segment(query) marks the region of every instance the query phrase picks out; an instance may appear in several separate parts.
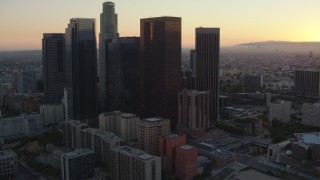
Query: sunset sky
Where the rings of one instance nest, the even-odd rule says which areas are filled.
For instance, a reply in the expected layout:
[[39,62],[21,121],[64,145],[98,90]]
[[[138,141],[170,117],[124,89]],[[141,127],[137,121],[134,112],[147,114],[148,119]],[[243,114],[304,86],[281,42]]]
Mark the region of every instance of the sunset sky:
[[[194,47],[194,33],[196,27],[221,27],[221,46],[228,46],[248,42],[273,40],[292,41],[320,41],[320,0],[114,0],[119,19],[118,18],[120,36],[139,36],[139,28],[140,18],[163,16],[173,16],[182,17],[182,41],[183,47],[190,48]],[[41,49],[41,41],[43,33],[50,33],[54,32],[63,33],[71,17],[76,17],[95,18],[97,34],[99,33],[100,16],[103,0],[0,0],[0,51],[9,50],[20,50]]]

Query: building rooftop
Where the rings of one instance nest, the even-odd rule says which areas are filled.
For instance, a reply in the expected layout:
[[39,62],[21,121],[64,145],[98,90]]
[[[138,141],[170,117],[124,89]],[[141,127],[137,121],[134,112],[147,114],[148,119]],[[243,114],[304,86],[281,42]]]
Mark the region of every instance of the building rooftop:
[[156,156],[153,156],[139,149],[132,148],[127,146],[122,146],[117,148],[120,152],[124,153],[130,156],[136,157],[143,160],[146,160],[154,158]]
[[63,156],[68,157],[76,157],[88,154],[94,153],[92,150],[88,149],[76,149],[75,151],[69,152],[62,154]]
[[148,159],[153,158],[153,156],[149,154],[141,154],[143,155],[139,155],[138,157],[145,160]]
[[160,117],[150,117],[152,118],[148,118],[144,119],[144,121],[153,122],[165,120],[167,119]]
[[105,140],[109,142],[111,141],[114,142],[120,141],[124,141],[123,139],[114,134],[115,133],[104,131],[106,130],[91,128],[85,128],[87,129],[83,129],[82,132],[87,132],[95,135],[100,137]]
[[124,114],[120,114],[120,116],[125,117],[138,117],[134,114],[128,113],[122,113]]
[[183,136],[183,134],[182,134],[172,133],[174,134],[167,135],[166,138],[168,138],[172,139],[177,138],[181,136]]
[[12,151],[6,150],[0,150],[0,159],[5,159],[13,157],[14,157],[18,156]]
[[87,123],[86,123],[79,121],[70,119],[66,121],[63,123],[72,124],[70,125],[75,125],[88,126]]
[[310,133],[296,133],[294,134],[298,140],[298,142],[306,145],[315,144],[320,144],[320,132],[312,132]]
[[128,117],[126,118],[131,117],[138,117],[134,114],[130,113],[126,113],[119,111],[111,111],[113,112],[108,112],[102,113],[99,115],[109,116],[114,115],[118,115],[124,117]]
[[194,147],[189,145],[184,145],[179,147],[179,148],[186,150],[194,149]]

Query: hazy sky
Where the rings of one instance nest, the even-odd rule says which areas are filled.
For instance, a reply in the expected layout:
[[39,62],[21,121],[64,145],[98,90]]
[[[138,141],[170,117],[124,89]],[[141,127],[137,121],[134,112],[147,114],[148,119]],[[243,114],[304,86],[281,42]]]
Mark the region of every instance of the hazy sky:
[[[139,36],[140,18],[163,16],[175,16],[182,17],[182,39],[183,47],[194,48],[194,31],[195,27],[221,27],[221,42],[222,46],[227,46],[245,42],[250,42],[272,40],[297,41],[320,41],[320,0],[113,0],[116,4],[116,11],[118,15],[119,32],[121,36]],[[99,34],[99,16],[102,10],[102,6],[103,0],[0,0],[0,50],[41,49],[41,41],[43,33],[59,32],[63,33],[71,17],[78,17],[95,18],[97,23],[96,29]]]

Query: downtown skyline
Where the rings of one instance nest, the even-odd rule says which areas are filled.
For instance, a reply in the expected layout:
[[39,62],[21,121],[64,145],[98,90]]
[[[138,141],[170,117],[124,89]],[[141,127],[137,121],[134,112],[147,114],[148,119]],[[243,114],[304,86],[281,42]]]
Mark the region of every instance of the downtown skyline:
[[[125,0],[115,0],[118,15],[119,31],[120,36],[139,36],[139,22],[141,18],[145,18],[163,16],[174,16],[182,18],[182,48],[194,48],[194,29],[197,27],[220,27],[223,32],[221,35],[221,46],[228,46],[250,42],[274,40],[287,41],[320,41],[320,26],[316,23],[320,16],[318,9],[320,2],[315,0],[309,0],[308,2],[295,0],[284,0],[280,2],[275,0],[263,1],[247,0],[236,2],[232,0],[220,1],[205,0],[195,3],[192,1],[173,1],[166,0],[162,1],[150,0],[133,1]],[[41,49],[41,40],[42,32],[63,32],[66,24],[70,18],[78,17],[85,18],[96,18],[96,37],[98,38],[100,24],[99,23],[102,0],[97,1],[69,0],[67,2],[59,0],[51,1],[30,0],[27,4],[17,0],[5,0],[0,3],[0,23],[6,25],[1,28],[0,40],[0,51],[13,50],[22,50]]]

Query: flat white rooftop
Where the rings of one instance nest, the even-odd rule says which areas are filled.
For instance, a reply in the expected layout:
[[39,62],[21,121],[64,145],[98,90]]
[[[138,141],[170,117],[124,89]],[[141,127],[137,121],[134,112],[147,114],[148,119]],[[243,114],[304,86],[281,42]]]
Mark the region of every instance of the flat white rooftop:
[[185,150],[189,150],[195,148],[193,147],[188,145],[185,145],[178,147]]
[[153,156],[149,154],[141,154],[143,155],[139,155],[138,157],[144,160],[151,158],[153,158]]
[[152,122],[163,120],[164,120],[164,118],[158,117],[153,117],[151,118],[147,118],[144,120]]
[[297,138],[300,144],[301,143],[308,145],[311,144],[320,144],[320,132],[312,132],[310,133],[295,133],[295,135]]

